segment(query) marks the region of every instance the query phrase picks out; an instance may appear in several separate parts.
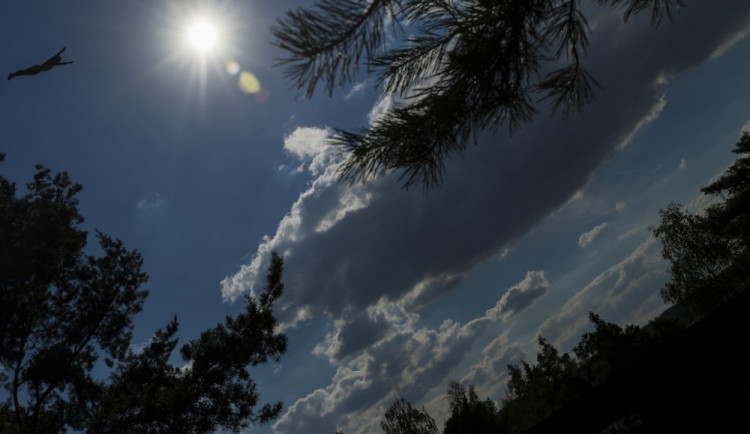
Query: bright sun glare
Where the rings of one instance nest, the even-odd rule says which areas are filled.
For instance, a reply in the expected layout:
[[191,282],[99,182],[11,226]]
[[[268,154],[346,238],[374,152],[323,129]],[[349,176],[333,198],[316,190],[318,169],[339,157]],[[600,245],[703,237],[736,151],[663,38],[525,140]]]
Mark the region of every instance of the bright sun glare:
[[218,31],[215,25],[207,21],[203,20],[201,21],[197,21],[188,27],[188,41],[192,47],[202,53],[206,53],[216,46],[219,38]]

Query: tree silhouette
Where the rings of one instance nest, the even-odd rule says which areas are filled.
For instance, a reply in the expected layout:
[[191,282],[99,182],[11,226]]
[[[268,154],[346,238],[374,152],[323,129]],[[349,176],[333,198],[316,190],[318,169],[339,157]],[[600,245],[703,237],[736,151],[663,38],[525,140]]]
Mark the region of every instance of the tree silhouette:
[[[312,96],[320,83],[330,95],[335,88],[348,84],[359,72],[360,63],[376,74],[386,93],[404,100],[367,128],[351,131],[339,129],[330,141],[348,155],[338,175],[349,182],[362,181],[392,170],[399,170],[404,187],[422,184],[425,189],[441,183],[445,159],[462,152],[478,131],[506,126],[512,131],[532,119],[540,101],[549,101],[553,112],[561,112],[564,118],[593,100],[598,83],[587,71],[584,64],[590,30],[579,0],[319,0],[313,8],[290,11],[271,28],[275,42],[288,55],[278,62],[286,67],[285,78],[306,97]],[[654,26],[682,5],[682,0],[594,0],[599,4],[622,8],[625,20],[640,12],[650,10]],[[385,40],[393,36],[397,41],[386,48]],[[408,32],[398,32],[402,23],[408,23]]]
[[653,229],[653,234],[663,242],[662,256],[671,263],[672,280],[666,284],[661,293],[665,302],[678,304],[685,314],[692,318],[697,318],[713,310],[747,289],[750,284],[750,197],[750,134],[744,132],[733,151],[740,155],[720,178],[701,190],[705,194],[719,196],[720,201],[708,207],[703,215],[689,213],[675,203],[660,211],[661,224]]
[[624,327],[602,320],[600,316],[590,312],[589,320],[595,327],[594,331],[584,333],[579,342],[573,350],[579,367],[579,372],[590,386],[597,385],[617,372],[631,365],[642,357],[646,353],[668,338],[675,335],[684,328],[677,319],[657,317],[651,320],[646,329],[631,324]]
[[259,411],[255,410],[259,396],[247,368],[265,363],[270,359],[277,361],[286,348],[286,336],[275,331],[276,322],[271,310],[273,303],[283,292],[282,274],[283,260],[273,252],[265,289],[258,301],[248,295],[245,312],[235,318],[229,317],[215,327],[203,332],[199,338],[183,346],[180,353],[185,364],[181,369],[171,365],[168,360],[176,345],[177,320],[172,320],[164,329],[157,332],[148,346],[140,353],[131,352],[110,378],[111,384],[106,391],[89,428],[89,432],[108,432],[119,431],[200,433],[223,428],[237,432],[255,422],[266,422],[278,417],[282,408],[281,403],[265,404]]
[[390,407],[385,413],[380,425],[383,430],[386,434],[438,434],[438,429],[434,419],[423,409],[415,409],[405,398],[399,398],[394,401]]
[[473,385],[467,388],[454,381],[449,384],[447,394],[451,413],[444,426],[443,434],[475,433],[480,434],[489,434],[498,432],[497,410],[493,402],[489,398],[481,401],[474,389]]
[[[286,350],[286,335],[277,332],[272,307],[283,291],[283,260],[273,252],[264,292],[256,299],[248,295],[244,312],[217,325],[182,347],[180,354],[185,364],[180,368],[168,362],[176,346],[177,318],[172,319],[163,330],[158,330],[144,350],[136,353],[130,347],[134,317],[141,309],[148,292],[140,288],[147,280],[140,252],[127,250],[121,242],[96,231],[102,256],[85,254],[87,233],[79,228],[83,220],[77,209],[80,185],[72,183],[66,173],[54,174],[39,165],[33,181],[27,184],[28,193],[16,198],[16,186],[0,175],[0,352],[0,432],[58,432],[70,430],[93,432],[206,432],[220,429],[237,431],[257,422],[267,422],[280,414],[282,403],[266,404],[257,409],[259,394],[247,368],[278,359]],[[109,378],[101,379],[106,369],[110,369]]]
[[76,194],[82,187],[72,183],[66,173],[51,175],[49,170],[38,166],[33,182],[27,184],[28,193],[20,198],[15,198],[16,186],[0,176],[0,273],[0,363],[3,369],[2,385],[8,393],[8,407],[13,409],[12,424],[27,432],[58,432],[66,426],[81,430],[101,390],[101,384],[90,375],[101,353],[112,361],[124,359],[131,338],[132,316],[141,310],[147,291],[139,289],[148,278],[141,270],[142,260],[139,252],[126,250],[120,241],[96,232],[103,254],[99,257],[83,254],[87,233],[77,228],[84,219],[78,214]]
[[541,419],[562,407],[567,403],[579,396],[587,387],[576,360],[568,354],[560,354],[559,350],[547,342],[543,337],[539,335],[538,343],[541,347],[535,364],[524,362],[520,366],[508,365],[509,376],[507,387],[506,397],[502,399],[501,421],[505,432],[520,432],[532,426]]

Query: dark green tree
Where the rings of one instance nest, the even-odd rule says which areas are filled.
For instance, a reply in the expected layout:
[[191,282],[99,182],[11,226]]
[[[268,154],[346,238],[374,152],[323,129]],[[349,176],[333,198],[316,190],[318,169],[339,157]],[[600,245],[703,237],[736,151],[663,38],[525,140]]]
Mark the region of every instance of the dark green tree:
[[580,372],[588,384],[593,386],[599,384],[616,372],[625,368],[638,360],[655,347],[666,339],[683,330],[683,326],[675,319],[657,317],[649,322],[648,327],[644,328],[632,324],[621,327],[616,324],[604,321],[597,314],[589,313],[589,319],[595,327],[593,331],[584,333],[573,351],[576,357]]
[[380,425],[383,430],[386,434],[438,434],[438,428],[433,418],[428,414],[424,408],[420,409],[413,408],[409,402],[405,398],[400,398],[395,400],[385,413]]
[[164,329],[157,332],[148,346],[140,353],[130,352],[125,360],[111,376],[111,381],[89,427],[89,432],[173,432],[190,433],[209,432],[221,428],[237,432],[253,423],[270,421],[278,416],[282,408],[282,403],[266,404],[258,411],[257,407],[259,395],[247,369],[271,360],[278,361],[286,349],[286,336],[275,330],[277,324],[272,312],[272,306],[283,290],[282,276],[283,260],[273,252],[265,289],[258,299],[247,296],[245,311],[235,317],[227,317],[224,322],[202,333],[200,337],[183,346],[180,351],[184,364],[181,368],[170,365],[169,358],[176,346],[177,320],[172,320]]
[[33,182],[27,184],[28,193],[17,199],[15,185],[0,175],[0,306],[0,365],[2,369],[2,387],[7,394],[4,400],[3,429],[14,429],[26,432],[58,432],[66,428],[83,429],[96,401],[102,395],[102,384],[93,378],[91,373],[100,356],[105,356],[108,363],[124,359],[130,342],[133,316],[141,310],[147,291],[139,289],[148,278],[141,270],[142,260],[139,252],[126,250],[122,243],[97,231],[96,236],[103,251],[100,257],[84,254],[87,233],[77,228],[83,219],[78,212],[76,195],[82,187],[71,182],[66,173],[51,175],[50,170],[38,166]]
[[540,420],[562,407],[583,392],[587,387],[576,360],[568,354],[561,354],[559,350],[539,335],[538,343],[541,347],[535,364],[524,362],[520,366],[508,365],[509,377],[506,396],[502,400],[501,421],[505,432],[520,432],[532,426]]
[[[59,432],[69,430],[84,432],[207,432],[219,429],[237,432],[254,423],[264,423],[280,415],[281,402],[258,406],[259,394],[248,368],[279,359],[286,349],[286,336],[278,331],[272,307],[283,291],[283,260],[273,252],[264,290],[257,299],[248,295],[244,312],[213,327],[181,348],[182,366],[169,363],[177,344],[178,319],[171,320],[163,330],[158,330],[142,352],[130,350],[134,315],[140,311],[148,291],[139,288],[147,281],[139,252],[126,250],[121,242],[96,232],[103,254],[98,256],[84,254],[88,234],[79,227],[83,220],[77,209],[80,186],[71,182],[66,172],[52,176],[49,169],[39,168],[25,195],[16,198],[16,186],[0,175],[0,352],[0,432]],[[107,368],[112,369],[108,377],[100,373]]]
[[672,278],[660,292],[666,303],[676,303],[689,318],[699,318],[747,289],[750,284],[750,208],[750,135],[746,131],[737,143],[734,152],[740,155],[721,177],[700,191],[706,194],[720,197],[719,201],[708,207],[704,214],[691,214],[675,203],[660,211],[661,224],[653,229],[653,233],[663,244],[662,256],[669,261]]
[[[278,46],[288,54],[278,62],[286,67],[285,78],[306,97],[313,95],[319,83],[329,92],[350,83],[359,72],[361,64],[375,73],[386,94],[398,97],[403,101],[368,128],[354,131],[337,130],[331,142],[348,155],[338,174],[353,183],[394,170],[400,170],[405,188],[421,183],[426,189],[440,183],[446,158],[463,151],[478,131],[506,126],[512,131],[532,119],[540,101],[549,101],[553,112],[560,111],[564,117],[593,100],[598,83],[587,71],[584,64],[590,30],[579,0],[319,0],[313,8],[292,10],[271,29]],[[621,8],[626,19],[643,11],[650,11],[654,25],[683,5],[682,0],[594,0],[594,3]],[[385,40],[394,37],[397,41],[387,47]]]
[[502,432],[519,433],[530,428],[548,416],[561,409],[615,373],[633,364],[666,339],[684,329],[675,319],[657,318],[650,321],[648,327],[643,328],[633,325],[622,327],[602,320],[597,314],[589,313],[589,319],[594,326],[594,330],[583,334],[573,352],[575,356],[564,354],[540,336],[539,341],[540,349],[535,363],[522,362],[520,366],[508,365],[509,377],[506,396],[503,400],[499,416]]
[[445,434],[455,434],[472,433],[483,434],[498,433],[498,428],[497,409],[494,403],[488,398],[484,400],[480,399],[475,390],[473,385],[466,388],[459,384],[458,382],[452,381],[449,385],[447,393],[449,402],[450,416],[446,421],[443,432]]

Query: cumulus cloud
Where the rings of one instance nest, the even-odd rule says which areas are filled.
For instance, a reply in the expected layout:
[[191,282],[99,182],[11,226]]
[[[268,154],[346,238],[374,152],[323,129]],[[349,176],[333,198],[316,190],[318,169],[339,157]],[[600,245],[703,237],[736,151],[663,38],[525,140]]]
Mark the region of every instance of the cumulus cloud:
[[[356,429],[362,432],[379,432],[377,422],[385,409],[395,397],[403,396],[413,402],[424,396],[427,391],[440,384],[447,374],[457,366],[479,335],[485,330],[492,320],[486,317],[480,317],[463,325],[448,319],[437,329],[415,328],[408,322],[392,328],[384,337],[339,365],[329,385],[315,390],[294,402],[274,426],[275,431],[282,433],[309,432],[330,432],[337,429],[343,429],[348,432]],[[336,341],[328,340],[329,344],[337,345]],[[370,429],[364,428],[369,423]]]
[[292,133],[284,137],[284,149],[304,163],[297,170],[302,172],[305,163],[309,164],[308,169],[313,176],[318,176],[322,174],[325,168],[335,163],[336,155],[333,148],[325,143],[330,132],[327,128],[301,127],[295,129]]
[[591,244],[593,241],[599,234],[608,224],[605,222],[596,226],[590,230],[581,234],[578,240],[578,247],[584,248]]
[[486,316],[493,318],[501,318],[505,319],[520,312],[528,307],[547,292],[550,286],[549,280],[545,276],[544,269],[537,271],[527,271],[526,277],[520,282],[510,288],[501,298],[498,302],[495,307],[487,311]]
[[385,338],[387,334],[397,329],[411,328],[416,319],[415,315],[409,315],[403,310],[389,303],[382,302],[377,305],[370,307],[364,311],[348,314],[334,322],[334,331],[328,333],[324,342],[319,344],[314,348],[313,354],[326,355],[332,363],[337,363],[348,356],[369,346]]
[[[608,65],[591,68],[606,88],[582,114],[565,122],[543,117],[511,138],[503,135],[484,134],[479,137],[481,145],[471,149],[464,158],[449,161],[444,186],[426,195],[400,189],[395,174],[353,188],[335,181],[335,162],[315,167],[315,178],[283,218],[276,231],[259,245],[250,263],[222,282],[223,297],[232,300],[261,281],[269,252],[274,249],[285,254],[289,292],[281,319],[293,324],[299,310],[313,316],[329,314],[338,319],[345,308],[365,309],[383,297],[397,301],[421,283],[447,274],[453,277],[452,283],[520,237],[586,185],[592,173],[640,126],[652,118],[663,103],[663,96],[652,87],[657,77],[670,76],[707,58],[714,48],[747,22],[749,6],[723,8],[696,4],[680,15],[673,25],[652,29],[648,20],[631,20],[627,26],[612,26],[610,32],[600,32],[590,48],[592,58],[607,52]],[[328,152],[321,145],[324,129],[301,129],[285,139],[285,145],[295,155],[314,159]],[[685,33],[695,41],[690,50],[675,50],[683,45]],[[431,287],[433,295],[455,287],[448,283]],[[723,26],[698,25],[707,17],[724,22]],[[601,21],[622,19],[616,16]]]

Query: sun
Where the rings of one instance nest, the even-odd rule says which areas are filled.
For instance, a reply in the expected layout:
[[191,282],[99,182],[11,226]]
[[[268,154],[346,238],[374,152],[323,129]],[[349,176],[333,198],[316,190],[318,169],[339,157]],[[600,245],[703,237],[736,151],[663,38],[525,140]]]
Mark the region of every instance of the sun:
[[187,28],[187,41],[192,48],[200,53],[206,54],[218,47],[219,39],[219,32],[217,26],[210,21],[203,19],[192,22]]

